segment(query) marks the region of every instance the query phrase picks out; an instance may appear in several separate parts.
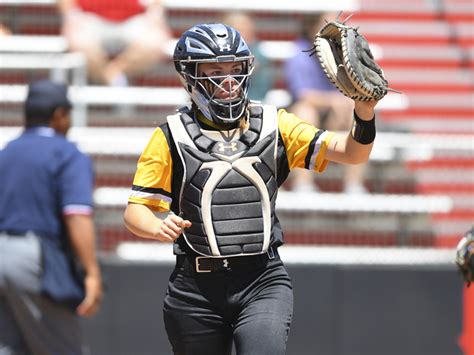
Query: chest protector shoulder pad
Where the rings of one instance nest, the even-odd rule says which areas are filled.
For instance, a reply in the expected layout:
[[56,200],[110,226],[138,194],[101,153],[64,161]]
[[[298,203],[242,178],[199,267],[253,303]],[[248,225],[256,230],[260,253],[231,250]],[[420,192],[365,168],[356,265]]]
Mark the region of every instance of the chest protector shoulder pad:
[[184,168],[184,172],[179,197],[179,207],[182,217],[191,221],[193,225],[182,233],[191,249],[200,254],[213,257],[259,254],[267,251],[272,242],[272,230],[277,192],[276,166],[277,138],[277,109],[271,106],[250,105],[249,129],[241,136],[229,142],[218,141],[205,136],[196,122],[184,111],[168,117],[168,124]]

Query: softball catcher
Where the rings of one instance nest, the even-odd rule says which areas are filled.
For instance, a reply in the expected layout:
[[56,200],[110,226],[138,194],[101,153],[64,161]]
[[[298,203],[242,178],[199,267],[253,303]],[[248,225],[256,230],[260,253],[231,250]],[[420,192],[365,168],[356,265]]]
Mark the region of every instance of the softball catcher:
[[[175,354],[231,354],[233,341],[238,355],[284,355],[293,312],[293,294],[291,281],[277,250],[285,241],[275,210],[275,203],[279,187],[295,167],[322,173],[330,161],[352,164],[364,163],[368,160],[375,137],[375,121],[374,108],[379,97],[354,101],[354,128],[348,133],[338,133],[320,130],[288,112],[249,99],[248,91],[254,66],[254,57],[238,31],[224,24],[199,24],[184,32],[177,43],[174,53],[175,68],[184,87],[191,99],[190,105],[167,117],[167,122],[157,128],[139,160],[124,219],[126,227],[138,236],[173,243],[176,262],[164,301],[164,317],[167,333]],[[158,218],[153,212],[170,212],[165,219]]]

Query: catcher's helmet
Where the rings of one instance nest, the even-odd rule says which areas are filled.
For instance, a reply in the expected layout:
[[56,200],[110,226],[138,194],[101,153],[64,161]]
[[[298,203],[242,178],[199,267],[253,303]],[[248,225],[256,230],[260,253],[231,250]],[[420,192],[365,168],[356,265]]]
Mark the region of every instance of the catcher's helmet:
[[[249,100],[248,98],[249,78],[253,70],[253,56],[240,33],[230,26],[223,24],[199,24],[184,32],[178,41],[174,51],[173,59],[181,81],[194,103],[208,120],[223,127],[235,127],[241,118],[245,115]],[[242,64],[240,72],[229,74],[212,76],[201,74],[198,64],[209,63],[229,63],[229,62]],[[225,90],[233,93],[226,99],[215,97],[217,90]],[[233,82],[233,85],[226,86],[228,82]]]

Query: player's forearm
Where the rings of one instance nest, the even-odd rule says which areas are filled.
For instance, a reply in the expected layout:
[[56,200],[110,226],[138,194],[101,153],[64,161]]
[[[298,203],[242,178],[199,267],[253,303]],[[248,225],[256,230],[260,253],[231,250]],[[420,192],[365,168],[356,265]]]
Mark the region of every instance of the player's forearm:
[[64,217],[70,241],[73,249],[78,259],[88,276],[96,276],[100,278],[100,271],[96,256],[95,245],[95,235],[92,217],[88,215],[69,215]]
[[353,137],[351,133],[348,134],[346,150],[348,155],[350,164],[362,164],[368,161],[373,147],[373,143],[367,144],[362,144],[356,141]]
[[143,205],[133,203],[129,203],[125,211],[124,216],[124,223],[127,229],[134,234],[140,237],[151,239],[157,239],[156,235],[157,235],[160,226],[163,222],[160,218],[156,217],[152,211],[147,207]]
[[367,102],[359,101],[354,101],[354,110],[358,117],[363,120],[368,121],[369,121],[375,118],[375,105],[379,102],[377,101],[365,101]]
[[374,108],[377,103],[376,101],[370,102],[366,102],[356,101],[354,112],[354,123],[351,131],[346,134],[336,134],[330,141],[327,154],[327,159],[341,163],[352,164],[359,164],[367,162],[373,147],[373,142],[375,138],[375,117]]
[[368,161],[373,145],[376,133],[375,128],[375,113],[374,108],[378,101],[371,101],[365,102],[359,101],[355,101],[354,110],[354,119],[353,126],[348,136],[346,149],[352,158],[352,160],[355,164],[364,163]]
[[326,159],[335,162],[346,164],[360,164],[365,163],[368,161],[373,145],[374,144],[360,144],[359,142],[355,141],[350,132],[348,133],[336,133],[329,143],[326,155]]

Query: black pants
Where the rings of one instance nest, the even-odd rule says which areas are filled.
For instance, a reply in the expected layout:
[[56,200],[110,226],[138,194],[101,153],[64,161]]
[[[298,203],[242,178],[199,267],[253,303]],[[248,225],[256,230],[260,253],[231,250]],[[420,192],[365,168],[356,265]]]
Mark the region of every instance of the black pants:
[[202,273],[196,273],[192,262],[178,263],[170,278],[167,294],[164,301],[164,318],[166,330],[175,355],[231,355],[233,340],[238,355],[275,355],[284,354],[293,312],[293,293],[291,281],[283,264],[277,255],[275,259],[269,260],[266,264],[254,269],[248,269]]

